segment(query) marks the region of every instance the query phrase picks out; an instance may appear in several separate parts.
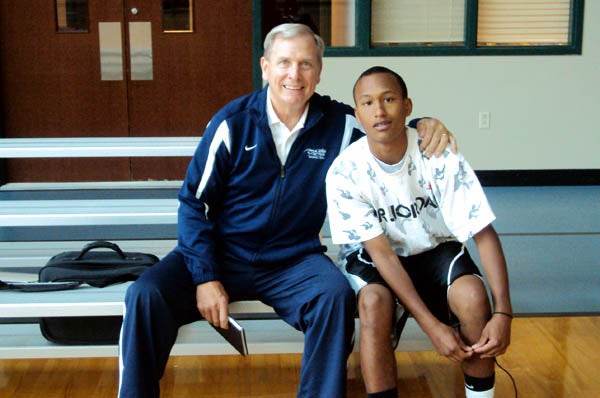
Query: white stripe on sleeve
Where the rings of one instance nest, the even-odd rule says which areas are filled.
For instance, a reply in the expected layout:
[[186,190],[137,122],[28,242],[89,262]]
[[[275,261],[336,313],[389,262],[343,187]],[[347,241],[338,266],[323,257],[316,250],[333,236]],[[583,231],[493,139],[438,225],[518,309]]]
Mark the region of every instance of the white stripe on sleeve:
[[218,128],[213,139],[210,144],[208,156],[206,160],[206,165],[196,193],[196,198],[199,199],[206,185],[209,178],[212,173],[215,161],[216,153],[221,144],[224,144],[228,152],[230,152],[230,143],[229,128],[225,120],[223,121]]

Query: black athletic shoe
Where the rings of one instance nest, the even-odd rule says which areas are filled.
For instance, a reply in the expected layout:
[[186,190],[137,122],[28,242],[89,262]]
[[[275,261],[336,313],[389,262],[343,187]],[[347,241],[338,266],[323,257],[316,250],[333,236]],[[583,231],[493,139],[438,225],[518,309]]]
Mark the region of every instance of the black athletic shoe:
[[394,350],[397,348],[401,335],[406,323],[409,316],[409,312],[397,301],[396,308],[394,318],[394,323],[393,325],[391,339],[392,337],[392,345]]

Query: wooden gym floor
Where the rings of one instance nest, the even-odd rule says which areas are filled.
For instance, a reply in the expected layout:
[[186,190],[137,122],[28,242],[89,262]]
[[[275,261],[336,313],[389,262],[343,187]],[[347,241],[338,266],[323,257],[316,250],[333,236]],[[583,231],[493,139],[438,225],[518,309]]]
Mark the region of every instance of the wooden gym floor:
[[[600,397],[600,317],[579,316],[575,317],[548,317],[516,318],[513,322],[512,343],[507,353],[498,358],[499,363],[510,372],[515,379],[519,397],[552,398],[566,397],[590,398]],[[162,397],[207,397],[211,398],[246,397],[260,397],[269,398],[294,397],[298,380],[300,355],[252,355],[247,357],[233,356],[172,357],[161,383]],[[0,397],[42,397],[46,398],[71,397],[115,397],[117,389],[118,358],[80,358],[70,359],[0,360]],[[464,396],[462,376],[457,365],[433,352],[397,352],[399,396],[417,398],[445,398]],[[348,398],[365,397],[359,367],[358,354],[354,352],[349,362]],[[512,380],[499,368],[496,375],[496,397],[514,397]]]

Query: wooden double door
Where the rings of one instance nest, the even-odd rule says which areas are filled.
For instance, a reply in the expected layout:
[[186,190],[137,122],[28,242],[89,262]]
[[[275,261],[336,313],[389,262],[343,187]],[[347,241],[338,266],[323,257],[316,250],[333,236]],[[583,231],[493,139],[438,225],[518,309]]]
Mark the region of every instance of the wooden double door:
[[[164,2],[174,4],[189,4],[189,27],[188,31],[170,31],[166,26],[163,0],[77,0],[86,6],[87,28],[78,30],[60,29],[60,16],[57,7],[64,7],[65,0],[21,0],[0,2],[0,72],[2,136],[7,137],[94,137],[127,136],[199,136],[212,115],[226,103],[252,89],[252,3],[233,0],[197,0]],[[93,159],[48,159],[8,160],[5,164],[5,181],[10,182],[94,181],[164,179],[182,179],[189,159],[107,158]]]

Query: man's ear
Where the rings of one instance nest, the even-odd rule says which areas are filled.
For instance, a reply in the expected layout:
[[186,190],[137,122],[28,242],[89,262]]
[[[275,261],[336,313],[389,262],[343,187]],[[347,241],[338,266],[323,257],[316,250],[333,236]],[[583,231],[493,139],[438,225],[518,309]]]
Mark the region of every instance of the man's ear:
[[262,79],[263,81],[267,81],[266,70],[267,72],[268,62],[268,61],[264,56],[260,58],[260,65],[262,73]]
[[321,80],[322,65],[322,62],[321,62],[318,67],[318,70],[317,79],[316,83],[319,84]]

